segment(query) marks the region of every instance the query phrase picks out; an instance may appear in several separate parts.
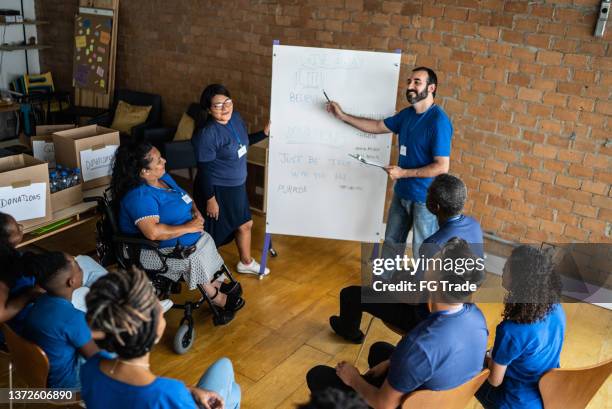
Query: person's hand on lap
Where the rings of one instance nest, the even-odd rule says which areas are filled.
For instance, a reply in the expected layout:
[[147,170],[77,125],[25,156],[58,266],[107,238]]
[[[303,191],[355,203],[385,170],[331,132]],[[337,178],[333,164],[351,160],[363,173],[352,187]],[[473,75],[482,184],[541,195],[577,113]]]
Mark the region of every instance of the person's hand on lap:
[[197,403],[206,409],[224,409],[224,403],[222,398],[215,392],[199,388],[191,388],[191,392],[196,402]]
[[357,368],[346,361],[341,361],[336,367],[336,373],[339,378],[348,386],[353,386],[354,380],[361,376]]

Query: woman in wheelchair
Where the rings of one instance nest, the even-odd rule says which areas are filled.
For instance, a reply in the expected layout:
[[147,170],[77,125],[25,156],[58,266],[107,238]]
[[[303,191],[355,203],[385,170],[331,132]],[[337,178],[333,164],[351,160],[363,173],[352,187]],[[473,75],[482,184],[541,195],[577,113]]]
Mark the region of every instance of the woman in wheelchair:
[[195,387],[187,387],[182,381],[156,376],[150,369],[150,352],[162,336],[166,323],[155,294],[144,273],[136,268],[129,272],[122,271],[114,272],[96,282],[87,297],[87,321],[92,329],[102,332],[105,336],[97,343],[103,348],[118,355],[116,359],[107,359],[99,354],[94,355],[81,368],[81,395],[88,409],[109,408],[119,408],[142,409],[155,407],[160,409],[181,408],[236,409],[240,407],[241,391],[235,380],[231,361],[226,358],[219,359],[209,367]]
[[140,253],[140,263],[145,270],[161,270],[165,263],[167,270],[161,275],[175,282],[183,278],[191,291],[198,286],[221,311],[215,324],[225,324],[232,320],[236,311],[242,308],[245,302],[241,296],[240,285],[224,285],[221,278],[215,280],[215,273],[221,269],[223,262],[212,239],[204,230],[204,220],[188,193],[180,187],[165,170],[165,159],[161,157],[159,150],[150,144],[144,142],[132,145],[121,145],[116,153],[111,183],[111,187],[115,214],[119,215],[119,228],[122,233],[130,235],[141,235],[150,240],[159,242],[159,250],[143,249]]

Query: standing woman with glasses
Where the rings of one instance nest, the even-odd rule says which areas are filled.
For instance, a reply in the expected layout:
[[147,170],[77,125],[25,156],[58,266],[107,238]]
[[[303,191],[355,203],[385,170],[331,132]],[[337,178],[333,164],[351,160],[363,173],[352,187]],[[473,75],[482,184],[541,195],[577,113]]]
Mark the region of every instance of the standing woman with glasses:
[[[198,164],[198,170],[194,186],[194,199],[201,213],[206,215],[204,228],[213,238],[218,248],[234,240],[240,257],[237,267],[238,273],[259,274],[260,264],[251,257],[251,230],[253,224],[246,189],[247,165],[246,156],[249,145],[254,144],[269,136],[269,123],[263,131],[252,134],[248,134],[246,125],[238,112],[234,111],[230,93],[222,84],[211,84],[203,90],[200,101],[202,111],[198,126],[193,136],[192,141]],[[265,268],[265,274],[269,274],[269,269]]]

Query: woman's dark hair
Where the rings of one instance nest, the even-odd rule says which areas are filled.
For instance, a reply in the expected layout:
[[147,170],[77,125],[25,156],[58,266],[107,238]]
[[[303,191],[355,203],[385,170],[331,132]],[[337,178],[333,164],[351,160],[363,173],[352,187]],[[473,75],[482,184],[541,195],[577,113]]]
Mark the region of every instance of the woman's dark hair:
[[506,274],[510,273],[510,287],[504,301],[505,305],[502,316],[506,320],[510,320],[519,323],[533,323],[541,320],[551,311],[555,304],[559,302],[562,287],[560,277],[554,270],[551,254],[527,245],[521,245],[513,250],[507,261],[507,270]]
[[4,213],[0,212],[0,247],[13,248],[9,240],[9,234],[10,236],[9,228],[9,224],[12,222],[13,218],[11,215]]
[[37,284],[46,289],[58,272],[63,270],[69,265],[69,261],[64,253],[56,251],[40,253],[26,252],[22,254],[16,250],[11,248],[3,248],[0,252],[0,263],[3,273],[0,278],[3,281],[10,287],[14,285],[16,280],[23,276],[31,277],[35,277]]
[[223,95],[227,97],[227,98],[231,98],[230,92],[224,85],[220,84],[209,84],[203,91],[200,98],[200,106],[201,110],[199,116],[197,119],[197,124],[196,129],[204,127],[210,119],[208,112],[211,106],[213,97],[216,95]]
[[124,271],[110,272],[96,281],[86,297],[87,312],[86,317],[91,328],[105,333],[105,338],[96,342],[102,347],[109,351],[117,353],[121,358],[130,359],[142,356],[151,350],[156,338],[156,330],[159,311],[156,307],[158,302],[152,286],[146,276],[141,270],[134,268],[130,271]]
[[142,169],[148,168],[150,164],[149,153],[154,146],[147,142],[141,142],[133,144],[120,145],[115,155],[111,180],[111,187],[113,202],[117,207],[122,198],[132,189],[143,183],[140,173]]

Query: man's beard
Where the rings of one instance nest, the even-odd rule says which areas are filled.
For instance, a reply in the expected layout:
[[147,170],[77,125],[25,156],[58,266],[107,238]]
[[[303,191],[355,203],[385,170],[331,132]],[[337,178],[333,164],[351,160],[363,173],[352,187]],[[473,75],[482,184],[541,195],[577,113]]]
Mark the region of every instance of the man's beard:
[[420,93],[416,92],[410,92],[415,90],[407,90],[406,93],[406,97],[408,101],[410,104],[414,104],[422,100],[427,98],[429,94],[427,88],[426,88]]

